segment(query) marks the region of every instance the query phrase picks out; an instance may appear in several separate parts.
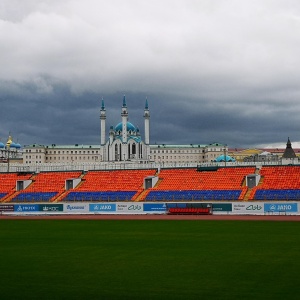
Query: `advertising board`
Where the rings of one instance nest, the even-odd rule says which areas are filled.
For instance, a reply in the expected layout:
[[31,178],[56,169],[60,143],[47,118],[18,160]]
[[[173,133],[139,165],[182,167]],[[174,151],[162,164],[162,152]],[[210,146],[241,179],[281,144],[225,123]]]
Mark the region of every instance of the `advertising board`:
[[14,205],[14,212],[25,213],[39,212],[39,205],[37,204],[17,204],[19,205]]
[[114,202],[113,204],[109,203],[98,203],[96,204],[89,204],[89,210],[90,212],[105,213],[109,213],[116,212],[116,205]]
[[264,204],[260,202],[239,202],[235,203],[232,203],[232,212],[235,214],[248,214],[253,215],[260,214],[264,214]]
[[132,214],[143,214],[143,204],[141,203],[123,203],[119,202],[116,204],[117,208],[117,213]]
[[264,209],[266,214],[269,213],[273,214],[273,213],[277,214],[296,213],[298,212],[298,204],[296,203],[288,203],[284,202],[286,203],[264,203]]
[[167,209],[167,207],[165,203],[145,203],[144,202],[143,207],[144,212],[149,213],[166,213]]
[[214,213],[217,212],[232,212],[232,203],[213,203],[212,205],[212,209]]
[[89,204],[85,203],[80,203],[80,202],[78,203],[66,203],[65,202],[63,211],[67,213],[85,213],[89,212]]
[[63,204],[40,204],[39,207],[39,211],[42,212],[48,213],[49,211],[49,213],[54,212],[62,212],[63,210]]
[[14,205],[0,205],[0,212],[13,212],[14,210]]

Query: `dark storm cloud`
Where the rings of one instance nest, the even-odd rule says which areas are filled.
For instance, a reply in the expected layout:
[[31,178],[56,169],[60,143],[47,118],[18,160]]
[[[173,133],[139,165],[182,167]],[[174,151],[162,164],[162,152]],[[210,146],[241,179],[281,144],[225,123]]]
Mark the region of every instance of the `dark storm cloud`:
[[181,144],[203,144],[215,142],[225,143],[233,147],[248,147],[262,144],[269,145],[278,143],[284,146],[288,135],[295,144],[300,140],[298,130],[300,107],[300,89],[299,85],[300,61],[298,51],[300,44],[298,37],[300,33],[300,5],[298,1],[264,0],[243,1],[233,0],[202,0],[128,1],[114,0],[110,1],[94,0],[79,1],[39,0],[18,1],[14,0],[2,0],[0,6],[0,91],[1,117],[0,138],[5,141],[9,132],[22,144],[38,143],[45,144],[98,144],[100,129],[99,111],[103,95],[107,111],[107,129],[121,121],[120,114],[123,94],[126,94],[130,121],[139,127],[142,134],[144,129],[143,112],[146,96],[149,100],[151,119],[150,143]]

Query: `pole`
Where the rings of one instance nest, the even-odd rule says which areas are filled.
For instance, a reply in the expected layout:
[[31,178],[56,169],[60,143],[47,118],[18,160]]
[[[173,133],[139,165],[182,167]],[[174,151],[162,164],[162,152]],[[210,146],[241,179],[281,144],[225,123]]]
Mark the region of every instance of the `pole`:
[[10,167],[10,148],[8,145],[6,150],[7,158],[7,173],[9,173]]

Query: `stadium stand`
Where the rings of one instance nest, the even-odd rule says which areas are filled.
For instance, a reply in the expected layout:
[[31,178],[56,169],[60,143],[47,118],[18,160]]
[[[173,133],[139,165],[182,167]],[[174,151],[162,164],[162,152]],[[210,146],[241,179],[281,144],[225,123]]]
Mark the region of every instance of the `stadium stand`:
[[83,178],[83,183],[79,187],[74,190],[70,191],[64,196],[63,201],[124,201],[135,200],[138,195],[143,191],[144,178],[148,176],[152,176],[156,173],[156,169],[148,169],[144,170],[123,170],[101,171],[89,171]]
[[260,171],[260,176],[261,174],[263,180],[261,184],[253,188],[251,192],[249,199],[254,200],[300,200],[300,166],[263,166]]
[[231,168],[222,168],[212,171],[204,171],[200,172],[195,169],[164,169],[159,173],[160,180],[156,187],[149,189],[148,193],[145,194],[144,200],[154,200],[161,201],[165,200],[169,201],[180,200],[242,200],[248,188],[244,185],[246,175],[254,173],[255,169],[254,167],[233,167]]
[[0,201],[4,201],[16,192],[16,182],[19,180],[28,180],[33,175],[30,173],[0,173]]
[[49,202],[54,200],[58,197],[65,192],[65,180],[72,178],[79,178],[83,172],[79,171],[70,171],[68,172],[43,172],[39,173],[34,177],[31,185],[25,189],[16,193],[13,197],[11,201],[12,202]]
[[[97,170],[89,171],[84,174],[80,171],[28,173],[0,173],[0,202],[40,202],[63,201],[188,201],[222,201],[255,200],[259,201],[276,200],[300,200],[300,165],[282,166],[264,166],[259,170],[254,167],[220,167],[213,169],[179,168],[163,169],[157,174],[157,169],[121,170],[109,170],[103,171]],[[258,185],[250,189],[246,185],[246,176],[255,173],[261,175]],[[155,186],[145,190],[143,184],[147,176],[158,176],[158,180]],[[67,191],[65,186],[66,180],[72,178],[81,178],[79,185]],[[33,182],[24,190],[16,191],[16,181],[21,180],[29,180]]]

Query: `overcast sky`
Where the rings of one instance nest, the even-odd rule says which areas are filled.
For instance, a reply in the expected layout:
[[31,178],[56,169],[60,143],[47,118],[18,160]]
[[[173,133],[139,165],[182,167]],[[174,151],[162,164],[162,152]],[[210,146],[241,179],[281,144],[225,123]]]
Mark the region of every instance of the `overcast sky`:
[[15,142],[26,144],[100,144],[100,127],[99,112],[103,96],[107,112],[107,130],[121,121],[120,117],[123,94],[126,94],[130,122],[139,127],[142,134],[144,129],[143,110],[147,96],[151,115],[150,126],[150,142],[170,144],[206,144],[215,142],[224,143],[231,147],[285,146],[288,136],[294,148],[300,144],[300,71],[300,2],[296,0],[134,0],[0,0],[0,139],[5,142],[10,131]]

